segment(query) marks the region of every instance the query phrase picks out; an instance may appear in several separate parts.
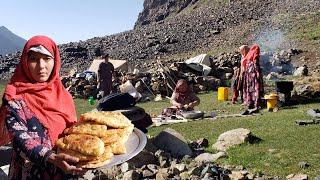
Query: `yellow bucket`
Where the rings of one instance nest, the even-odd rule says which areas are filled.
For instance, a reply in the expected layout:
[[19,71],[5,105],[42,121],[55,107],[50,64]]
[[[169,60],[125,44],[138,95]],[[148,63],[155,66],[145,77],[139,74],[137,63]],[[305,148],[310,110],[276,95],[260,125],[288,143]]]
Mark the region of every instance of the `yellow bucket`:
[[277,107],[277,98],[273,99],[267,99],[267,109],[272,109]]
[[226,87],[219,87],[218,90],[218,100],[221,101],[227,101],[228,99],[228,88]]

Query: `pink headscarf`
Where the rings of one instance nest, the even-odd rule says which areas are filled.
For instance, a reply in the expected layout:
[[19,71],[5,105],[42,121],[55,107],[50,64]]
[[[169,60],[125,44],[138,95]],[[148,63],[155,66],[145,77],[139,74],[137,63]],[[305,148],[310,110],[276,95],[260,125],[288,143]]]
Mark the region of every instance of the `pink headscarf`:
[[[178,80],[178,81],[175,88],[174,93],[175,93],[177,98],[177,102],[180,103],[184,101],[192,92],[191,88],[187,85],[187,82],[183,79],[182,79]],[[182,86],[186,86],[187,88],[185,92],[182,92],[178,89]]]
[[[47,129],[49,134],[50,139],[53,145],[65,128],[76,122],[77,118],[72,97],[62,84],[59,75],[61,63],[59,51],[57,46],[53,40],[45,36],[34,36],[28,41],[24,47],[20,61],[9,83],[6,88],[3,96],[9,101],[12,100],[24,100],[27,106],[31,111]],[[28,50],[32,47],[38,46],[41,45],[48,50],[53,57],[54,57],[55,65],[50,77],[45,83],[37,83],[32,77],[27,65],[27,56]],[[0,126],[0,146],[9,143],[10,141],[5,123],[5,117],[6,115],[4,105],[1,105]]]

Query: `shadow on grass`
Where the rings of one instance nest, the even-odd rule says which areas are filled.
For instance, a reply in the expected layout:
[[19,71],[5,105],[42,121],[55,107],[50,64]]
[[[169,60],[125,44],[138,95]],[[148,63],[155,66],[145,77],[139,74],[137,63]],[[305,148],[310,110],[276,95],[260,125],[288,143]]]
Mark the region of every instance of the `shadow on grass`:
[[297,109],[298,107],[297,106],[287,105],[288,106],[283,106],[279,108],[281,109]]
[[250,144],[254,144],[259,143],[263,141],[261,138],[257,137],[258,136],[251,135],[250,137],[249,135],[248,143]]
[[292,105],[307,104],[316,103],[320,103],[320,98],[318,97],[314,98],[301,96],[294,96],[294,98],[293,96],[288,104],[288,105]]

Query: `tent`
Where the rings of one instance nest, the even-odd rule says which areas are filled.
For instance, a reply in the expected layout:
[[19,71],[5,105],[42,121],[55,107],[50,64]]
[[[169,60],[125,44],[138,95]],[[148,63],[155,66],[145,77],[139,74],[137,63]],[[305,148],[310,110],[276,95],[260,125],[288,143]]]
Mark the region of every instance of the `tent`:
[[211,71],[211,63],[208,54],[202,54],[195,57],[189,59],[185,61],[186,64],[193,69],[197,71],[202,72],[203,76],[207,76]]
[[[109,59],[109,62],[112,63],[115,69],[115,70],[125,72],[133,72],[133,71],[135,68],[131,65],[127,62],[129,61],[123,60],[115,60]],[[93,72],[98,73],[98,70],[100,63],[104,62],[104,59],[94,59],[91,64],[88,70]]]
[[202,64],[206,65],[210,67],[211,65],[210,59],[208,54],[201,54],[195,57],[193,57],[185,61],[185,63],[189,64],[192,63]]

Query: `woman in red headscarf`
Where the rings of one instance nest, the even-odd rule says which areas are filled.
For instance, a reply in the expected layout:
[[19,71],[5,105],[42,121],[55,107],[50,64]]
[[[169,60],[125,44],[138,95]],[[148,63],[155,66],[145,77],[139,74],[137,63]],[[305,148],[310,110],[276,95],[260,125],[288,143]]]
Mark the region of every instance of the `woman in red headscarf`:
[[248,52],[243,59],[242,64],[244,70],[243,87],[243,94],[245,102],[249,109],[254,109],[258,110],[258,109],[262,104],[261,99],[263,95],[264,91],[263,83],[263,79],[259,62],[260,53],[260,49],[258,45],[254,44]]
[[47,179],[51,178],[58,179],[76,177],[71,174],[81,174],[85,171],[69,164],[70,163],[78,162],[77,158],[63,154],[56,154],[54,151],[55,142],[66,127],[71,126],[76,120],[76,113],[72,97],[66,90],[62,84],[59,75],[61,63],[59,51],[57,46],[54,41],[47,37],[43,36],[36,36],[28,40],[23,50],[20,61],[13,75],[4,92],[2,100],[0,122],[0,146],[7,144],[11,142],[14,150],[12,156],[9,173],[9,179]]
[[164,109],[163,114],[167,115],[171,115],[176,113],[178,111],[183,110],[181,111],[188,110],[193,110],[195,106],[199,105],[200,104],[200,100],[199,98],[192,90],[188,85],[186,81],[182,79],[180,79],[177,83],[174,91],[171,97],[171,103],[173,106],[169,108]]

